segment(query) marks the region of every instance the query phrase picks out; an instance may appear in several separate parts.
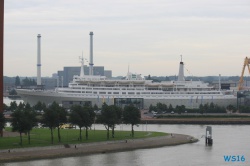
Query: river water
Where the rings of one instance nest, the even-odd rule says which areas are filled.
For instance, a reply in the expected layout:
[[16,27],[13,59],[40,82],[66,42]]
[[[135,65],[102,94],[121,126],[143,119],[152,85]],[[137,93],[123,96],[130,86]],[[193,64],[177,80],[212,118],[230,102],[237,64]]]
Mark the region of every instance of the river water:
[[[188,134],[197,138],[201,141],[191,144],[187,144],[175,146],[168,146],[159,148],[147,149],[140,149],[131,151],[102,154],[98,154],[86,156],[69,157],[53,159],[47,159],[23,162],[3,163],[0,166],[43,166],[47,165],[60,166],[82,165],[87,166],[138,166],[166,166],[164,165],[173,166],[245,166],[250,165],[250,125],[212,125],[214,146],[206,146],[204,137],[206,128],[207,125],[144,125],[146,124],[136,127],[137,131],[141,130],[146,131],[158,131],[172,133]],[[236,161],[232,162],[232,161],[227,162],[223,159],[225,155],[236,156]],[[116,130],[130,130],[130,126],[123,125],[121,126],[117,126]],[[103,125],[95,125],[95,129],[104,129]],[[241,161],[241,159],[245,159],[245,161]]]

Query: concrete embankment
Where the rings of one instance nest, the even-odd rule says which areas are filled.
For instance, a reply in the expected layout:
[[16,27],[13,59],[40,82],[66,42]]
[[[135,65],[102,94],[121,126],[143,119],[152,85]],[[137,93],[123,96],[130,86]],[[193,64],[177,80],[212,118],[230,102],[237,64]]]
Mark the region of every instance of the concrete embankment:
[[170,134],[166,136],[154,137],[142,139],[131,139],[120,141],[110,141],[94,143],[88,143],[72,145],[62,146],[64,145],[58,146],[47,147],[31,148],[14,149],[6,150],[0,150],[0,162],[9,162],[29,160],[42,159],[54,158],[61,157],[65,157],[81,155],[86,155],[102,153],[106,153],[122,151],[126,151],[138,149],[149,148],[153,148],[165,146],[177,145],[189,143],[193,143],[199,140],[191,136],[179,134]]

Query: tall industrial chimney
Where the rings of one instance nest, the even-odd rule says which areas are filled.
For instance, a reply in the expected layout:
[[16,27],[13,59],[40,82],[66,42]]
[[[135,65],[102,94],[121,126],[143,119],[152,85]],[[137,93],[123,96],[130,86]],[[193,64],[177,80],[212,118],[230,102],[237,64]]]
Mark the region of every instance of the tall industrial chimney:
[[37,85],[40,86],[41,86],[41,36],[39,33],[37,36]]
[[89,69],[89,75],[93,75],[93,64],[94,66],[93,61],[93,34],[94,36],[93,32],[90,32],[89,36],[90,34],[90,54]]

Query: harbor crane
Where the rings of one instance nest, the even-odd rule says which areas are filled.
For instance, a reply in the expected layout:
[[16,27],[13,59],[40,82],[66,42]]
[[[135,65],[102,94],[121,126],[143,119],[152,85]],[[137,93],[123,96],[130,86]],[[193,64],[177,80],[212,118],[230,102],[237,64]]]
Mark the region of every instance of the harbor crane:
[[250,75],[250,65],[249,67],[250,63],[250,60],[247,56],[244,61],[244,63],[241,75],[238,86],[238,90],[242,90],[245,88],[243,87],[244,81],[244,73],[246,66],[248,67],[248,71]]

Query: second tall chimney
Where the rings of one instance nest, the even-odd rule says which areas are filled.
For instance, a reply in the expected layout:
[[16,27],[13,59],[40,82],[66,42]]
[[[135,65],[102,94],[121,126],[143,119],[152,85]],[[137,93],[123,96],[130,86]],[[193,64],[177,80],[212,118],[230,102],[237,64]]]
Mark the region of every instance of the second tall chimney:
[[40,86],[41,86],[41,36],[39,33],[37,36],[37,85]]
[[93,61],[93,34],[94,36],[93,32],[90,32],[89,36],[90,34],[90,54],[89,69],[89,75],[93,75],[93,64],[94,66]]

